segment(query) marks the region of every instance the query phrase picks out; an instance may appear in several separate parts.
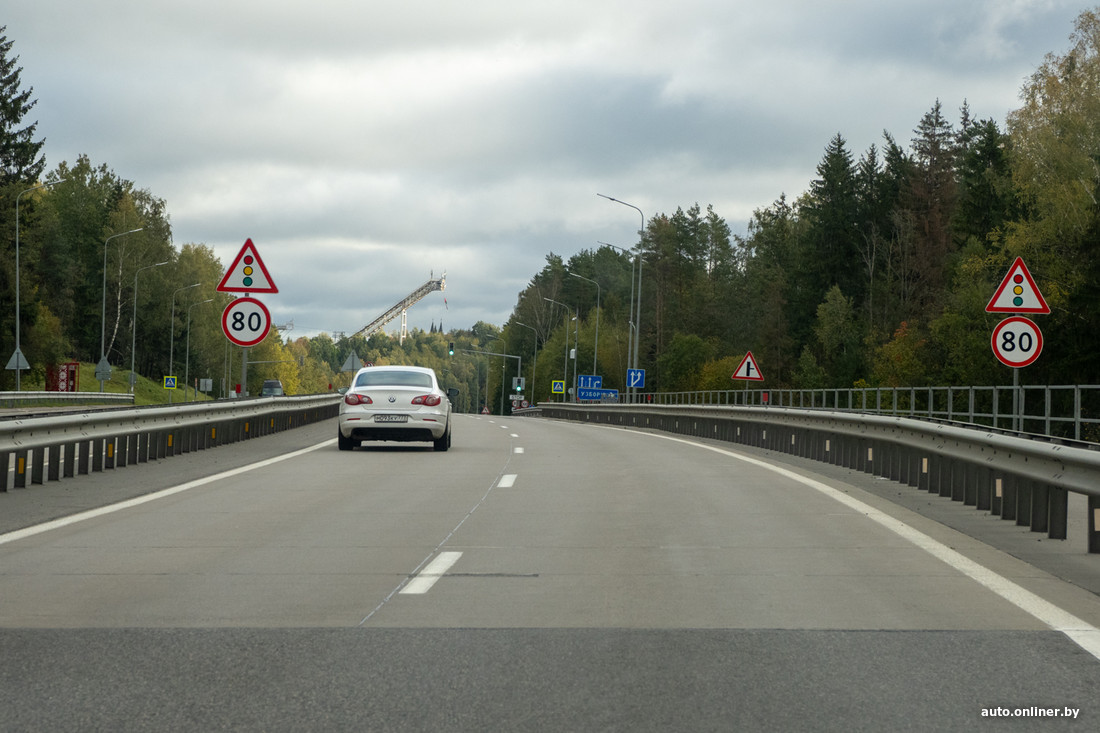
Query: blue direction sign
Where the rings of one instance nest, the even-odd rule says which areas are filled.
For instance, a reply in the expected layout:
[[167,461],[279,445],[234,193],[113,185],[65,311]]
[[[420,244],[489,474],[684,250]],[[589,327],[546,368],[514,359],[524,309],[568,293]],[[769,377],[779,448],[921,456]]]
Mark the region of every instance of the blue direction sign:
[[627,369],[627,386],[630,388],[643,388],[645,385],[645,369]]
[[578,375],[578,389],[602,389],[602,376],[594,375]]
[[578,399],[582,401],[601,401],[608,399],[618,400],[618,390],[613,389],[591,388],[586,388],[582,387],[578,389]]

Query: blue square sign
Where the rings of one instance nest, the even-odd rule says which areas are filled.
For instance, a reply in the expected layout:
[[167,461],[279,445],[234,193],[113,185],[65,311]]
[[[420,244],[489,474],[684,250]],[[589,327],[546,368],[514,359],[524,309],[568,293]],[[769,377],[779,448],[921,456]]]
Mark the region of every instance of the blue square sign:
[[627,388],[643,388],[645,385],[645,369],[627,369]]

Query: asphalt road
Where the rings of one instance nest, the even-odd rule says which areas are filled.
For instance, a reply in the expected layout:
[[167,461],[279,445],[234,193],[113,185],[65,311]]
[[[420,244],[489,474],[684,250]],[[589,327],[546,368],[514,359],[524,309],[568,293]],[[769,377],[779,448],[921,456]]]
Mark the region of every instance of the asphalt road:
[[[1100,598],[1086,589],[889,499],[866,479],[787,462],[775,470],[761,453],[637,432],[543,420],[459,416],[449,453],[417,445],[372,444],[353,452],[336,451],[334,422],[142,466],[0,494],[0,730],[767,730],[1093,730],[1100,719]],[[91,517],[79,513],[112,501],[127,502]],[[1090,557],[1076,571],[1088,576]]]

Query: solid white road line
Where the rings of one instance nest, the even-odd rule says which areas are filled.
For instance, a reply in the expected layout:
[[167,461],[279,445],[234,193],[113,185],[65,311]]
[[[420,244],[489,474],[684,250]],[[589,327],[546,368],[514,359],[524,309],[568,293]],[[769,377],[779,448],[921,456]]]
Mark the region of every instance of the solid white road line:
[[1087,652],[1100,660],[1100,629],[1075,616],[1015,583],[899,520],[859,500],[821,482],[758,459],[716,447],[670,436],[647,433],[638,434],[686,444],[719,453],[771,471],[815,490],[849,507],[929,553],[1053,629],[1063,633]]
[[425,594],[457,561],[461,556],[463,552],[450,551],[442,552],[406,585],[400,590],[400,594]]
[[0,535],[0,545],[37,535],[52,530],[72,525],[90,519],[134,507],[224,479],[291,459],[333,444],[336,439],[329,439],[313,446],[199,479],[138,497],[25,528]]

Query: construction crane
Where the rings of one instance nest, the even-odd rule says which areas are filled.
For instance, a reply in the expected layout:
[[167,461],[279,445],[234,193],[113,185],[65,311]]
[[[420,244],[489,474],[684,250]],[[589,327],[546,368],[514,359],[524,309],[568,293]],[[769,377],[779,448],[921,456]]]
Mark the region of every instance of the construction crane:
[[407,309],[421,300],[432,292],[445,290],[446,273],[444,272],[439,279],[433,278],[422,285],[352,336],[362,336],[367,339],[400,314],[401,320],[400,342],[403,343],[407,335]]

